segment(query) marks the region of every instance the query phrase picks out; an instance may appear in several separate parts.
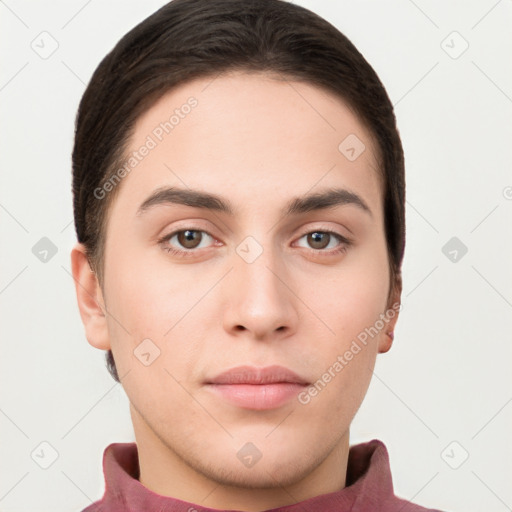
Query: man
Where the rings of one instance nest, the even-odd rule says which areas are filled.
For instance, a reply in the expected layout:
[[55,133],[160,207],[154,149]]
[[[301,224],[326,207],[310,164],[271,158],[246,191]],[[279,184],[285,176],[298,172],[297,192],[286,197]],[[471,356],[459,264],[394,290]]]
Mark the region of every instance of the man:
[[367,390],[377,354],[390,350],[400,307],[401,264],[405,242],[403,153],[390,100],[373,70],[345,36],[327,22],[304,8],[278,0],[174,0],[129,32],[100,64],[85,92],[78,112],[73,157],[74,211],[78,242],[71,255],[79,309],[89,344],[107,352],[108,368],[127,393],[137,443],[112,443],[104,453],[105,497],[86,511],[188,510],[345,510],[420,511],[424,509],[394,496],[386,447],[376,440],[349,448],[349,428]]

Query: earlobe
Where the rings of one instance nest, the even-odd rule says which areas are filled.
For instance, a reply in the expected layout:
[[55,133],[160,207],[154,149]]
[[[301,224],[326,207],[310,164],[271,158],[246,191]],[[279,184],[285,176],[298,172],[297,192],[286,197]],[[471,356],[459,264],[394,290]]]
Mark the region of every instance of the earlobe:
[[379,342],[379,353],[384,353],[388,351],[389,351],[392,345],[394,337],[394,332],[392,331],[385,331],[387,332],[383,333]]
[[402,284],[401,273],[396,278],[393,287],[393,291],[390,297],[385,314],[388,320],[379,340],[379,353],[384,353],[390,350],[394,339],[394,332],[399,313],[401,306],[400,300],[401,298]]
[[77,243],[73,248],[71,252],[71,264],[77,299],[78,306],[88,342],[96,348],[104,350],[110,350],[110,346],[104,301],[102,292],[96,275],[91,268],[83,244]]

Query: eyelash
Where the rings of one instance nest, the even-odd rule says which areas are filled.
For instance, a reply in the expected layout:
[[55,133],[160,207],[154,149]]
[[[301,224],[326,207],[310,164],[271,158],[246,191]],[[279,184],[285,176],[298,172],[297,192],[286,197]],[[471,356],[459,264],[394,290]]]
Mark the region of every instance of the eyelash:
[[[176,230],[158,240],[158,244],[161,245],[163,250],[176,257],[182,258],[193,257],[198,251],[194,249],[187,249],[181,250],[165,244],[176,235],[185,231],[192,231],[205,233],[212,238],[214,238],[211,234],[204,230],[198,229],[186,228],[184,229]],[[310,248],[309,251],[316,253],[324,253],[329,256],[333,256],[345,253],[352,244],[352,241],[336,232],[326,228],[319,228],[307,232],[301,235],[299,238],[300,239],[309,234],[316,233],[328,234],[335,237],[342,244],[336,249],[327,251],[323,249],[314,249]]]

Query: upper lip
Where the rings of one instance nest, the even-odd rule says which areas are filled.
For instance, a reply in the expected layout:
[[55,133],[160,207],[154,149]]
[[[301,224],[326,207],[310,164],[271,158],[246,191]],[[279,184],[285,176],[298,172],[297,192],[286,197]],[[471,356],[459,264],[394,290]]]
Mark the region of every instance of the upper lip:
[[277,365],[273,365],[262,368],[258,368],[250,366],[240,366],[229,369],[206,381],[206,384],[254,384],[258,385],[276,383],[295,383],[305,385],[310,383],[292,371],[285,367]]

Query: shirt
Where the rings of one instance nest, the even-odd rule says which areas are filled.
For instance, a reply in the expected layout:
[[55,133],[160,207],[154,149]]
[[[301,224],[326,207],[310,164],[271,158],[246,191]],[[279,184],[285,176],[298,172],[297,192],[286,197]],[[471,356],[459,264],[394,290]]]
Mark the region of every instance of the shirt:
[[[310,498],[298,503],[272,509],[264,512],[369,512],[373,511],[386,512],[441,512],[437,510],[425,508],[398,497],[394,493],[387,449],[381,441],[375,440],[351,446],[349,451],[346,482],[346,486],[340,490]],[[192,511],[203,512],[219,512],[220,509],[215,509],[157,494],[144,486],[139,481],[138,446],[134,443],[111,443],[103,452],[103,468],[105,480],[105,489],[103,497],[86,508],[81,512],[188,512]]]

